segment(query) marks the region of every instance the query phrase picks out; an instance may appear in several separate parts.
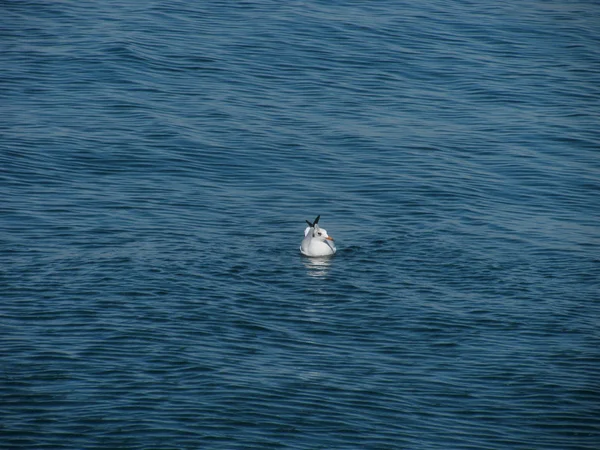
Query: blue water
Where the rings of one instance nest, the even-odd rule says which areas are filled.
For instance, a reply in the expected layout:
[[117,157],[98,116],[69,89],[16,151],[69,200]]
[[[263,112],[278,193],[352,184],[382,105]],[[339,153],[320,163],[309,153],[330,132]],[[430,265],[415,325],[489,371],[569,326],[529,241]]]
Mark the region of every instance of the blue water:
[[[150,449],[600,449],[600,3],[593,1],[289,1],[205,2],[116,0],[99,2],[4,1],[0,7],[0,443],[2,449]],[[298,252],[306,221],[321,214],[320,224],[336,239],[338,253],[330,259],[307,259]]]

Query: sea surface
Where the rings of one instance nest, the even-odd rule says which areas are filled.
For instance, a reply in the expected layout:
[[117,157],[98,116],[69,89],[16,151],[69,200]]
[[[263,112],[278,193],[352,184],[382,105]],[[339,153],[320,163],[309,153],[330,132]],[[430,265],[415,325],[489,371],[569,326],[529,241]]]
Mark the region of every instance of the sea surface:
[[[600,449],[600,3],[591,0],[447,1],[256,0],[252,1],[6,1],[0,4],[0,449],[584,449]],[[306,258],[299,253],[304,227],[317,216],[338,245],[332,258]]]

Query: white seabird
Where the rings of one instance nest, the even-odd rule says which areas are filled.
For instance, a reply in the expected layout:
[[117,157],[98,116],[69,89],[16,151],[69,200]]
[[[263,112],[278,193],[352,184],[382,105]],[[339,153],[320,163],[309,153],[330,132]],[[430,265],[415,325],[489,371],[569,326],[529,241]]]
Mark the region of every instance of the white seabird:
[[301,243],[300,250],[303,255],[312,257],[317,256],[326,256],[335,254],[336,250],[333,238],[328,235],[326,230],[319,227],[318,222],[320,218],[320,214],[313,223],[306,221],[308,225],[304,232],[305,236]]

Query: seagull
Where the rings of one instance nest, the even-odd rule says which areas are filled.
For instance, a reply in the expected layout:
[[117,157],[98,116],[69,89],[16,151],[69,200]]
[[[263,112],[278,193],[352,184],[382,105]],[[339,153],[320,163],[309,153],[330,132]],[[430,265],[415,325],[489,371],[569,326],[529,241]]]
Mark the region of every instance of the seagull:
[[317,256],[326,256],[335,254],[336,250],[333,238],[328,235],[326,230],[319,227],[318,222],[320,218],[320,214],[312,223],[307,220],[305,221],[308,225],[304,232],[305,236],[301,243],[300,250],[303,255],[312,257]]

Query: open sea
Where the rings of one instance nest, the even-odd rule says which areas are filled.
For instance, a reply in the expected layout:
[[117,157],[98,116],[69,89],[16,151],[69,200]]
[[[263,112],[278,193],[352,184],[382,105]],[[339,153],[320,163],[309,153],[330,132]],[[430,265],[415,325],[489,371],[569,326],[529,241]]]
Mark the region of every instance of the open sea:
[[[146,1],[130,0],[84,1],[7,0],[0,3],[0,449],[221,449],[596,450],[600,448],[600,3],[595,0],[492,0],[356,1],[352,0]],[[306,224],[317,216],[335,241],[339,252],[331,258],[306,258],[298,252]]]

